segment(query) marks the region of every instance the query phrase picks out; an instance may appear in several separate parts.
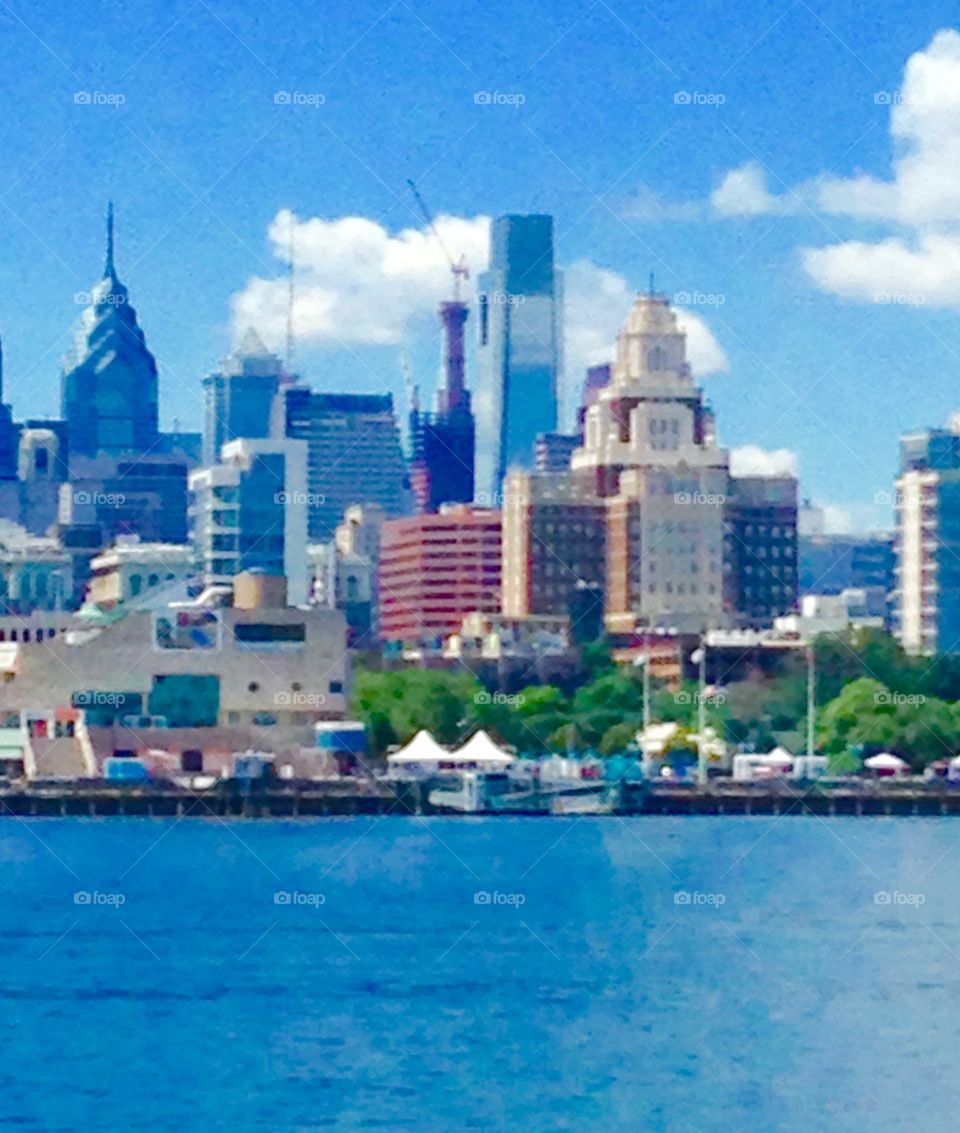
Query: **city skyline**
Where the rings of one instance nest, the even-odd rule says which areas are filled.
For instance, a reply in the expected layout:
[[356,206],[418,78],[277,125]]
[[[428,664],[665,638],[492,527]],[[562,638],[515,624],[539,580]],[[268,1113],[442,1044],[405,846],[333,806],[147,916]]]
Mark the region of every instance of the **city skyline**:
[[[160,13],[148,32],[115,13],[123,33],[101,44],[80,15],[64,17],[52,36],[29,10],[1,16],[22,83],[22,114],[11,124],[1,221],[9,254],[1,268],[8,394],[21,416],[56,410],[56,364],[77,314],[70,296],[88,287],[100,255],[100,219],[107,196],[116,198],[124,274],[160,369],[164,420],[199,424],[202,378],[244,329],[249,305],[268,311],[284,281],[283,218],[293,212],[305,296],[330,289],[311,257],[347,249],[370,249],[376,268],[358,291],[376,317],[343,348],[333,348],[321,322],[297,337],[297,368],[315,389],[389,390],[403,407],[399,352],[409,353],[417,376],[436,376],[435,300],[447,285],[445,266],[428,243],[403,181],[412,173],[470,258],[492,215],[544,211],[558,219],[558,265],[568,273],[565,408],[581,378],[574,361],[604,346],[654,269],[658,288],[687,304],[713,333],[729,372],[708,379],[707,391],[724,422],[724,444],[796,453],[805,494],[848,513],[855,526],[892,519],[887,503],[899,432],[941,422],[954,407],[950,376],[958,348],[949,273],[937,284],[936,257],[949,247],[950,177],[928,175],[929,194],[916,189],[919,173],[944,174],[936,113],[924,91],[947,103],[958,54],[946,9],[890,14],[864,30],[852,5],[841,4],[824,19],[807,7],[750,3],[741,23],[687,28],[682,57],[675,42],[681,16],[662,13],[638,27],[606,3],[567,14],[547,3],[525,14],[516,44],[499,45],[476,15],[453,18],[438,6],[367,8],[328,21],[323,43],[295,43],[292,9],[282,4],[271,27],[230,5],[215,16],[202,5]],[[864,304],[857,264],[875,263],[882,251],[905,269],[911,288]],[[351,77],[378,60],[394,23],[407,35],[405,54],[385,65],[390,98]],[[382,263],[411,248],[396,308],[383,304]],[[178,69],[181,48],[190,60],[205,52],[215,63],[205,88]],[[512,165],[493,184],[483,176],[485,161],[508,147]],[[902,398],[904,341],[924,379]],[[170,114],[211,129],[177,146]],[[590,83],[576,85],[582,36],[594,47]],[[589,128],[610,105],[618,108],[623,130]],[[890,191],[892,141],[915,160],[898,162],[895,192]],[[151,104],[150,91],[173,84],[178,97]],[[79,169],[76,187],[63,187],[63,164]],[[863,422],[860,431],[836,429],[843,420]],[[562,130],[551,112],[568,104]],[[786,68],[788,44],[802,66]],[[806,249],[834,249],[811,261]],[[811,104],[810,88],[830,93]],[[825,393],[837,412],[821,412]],[[926,271],[930,295],[917,285]]]

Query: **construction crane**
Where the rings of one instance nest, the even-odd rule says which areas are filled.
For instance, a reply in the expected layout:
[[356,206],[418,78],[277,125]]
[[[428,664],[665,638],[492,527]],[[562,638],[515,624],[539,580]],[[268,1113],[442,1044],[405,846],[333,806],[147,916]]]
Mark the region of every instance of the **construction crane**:
[[459,304],[461,297],[461,282],[470,278],[470,272],[464,256],[461,255],[460,260],[455,262],[438,231],[433,217],[421,196],[414,181],[408,178],[407,183],[410,188],[422,214],[429,228],[437,240],[447,259],[454,279],[454,300]]

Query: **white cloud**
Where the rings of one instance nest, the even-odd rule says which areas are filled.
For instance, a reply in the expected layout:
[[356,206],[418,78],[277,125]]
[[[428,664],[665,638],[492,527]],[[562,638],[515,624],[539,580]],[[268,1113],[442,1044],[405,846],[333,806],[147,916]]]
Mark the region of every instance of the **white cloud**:
[[730,453],[730,464],[731,474],[735,476],[797,476],[798,459],[796,451],[786,449],[768,450],[756,445],[749,444],[733,448]]
[[768,190],[766,173],[758,162],[748,161],[743,165],[726,173],[720,184],[710,195],[710,205],[720,216],[730,218],[746,218],[769,214],[782,215],[797,211],[801,204],[800,199],[793,193],[787,196],[776,196]]
[[910,56],[899,93],[878,92],[878,99],[891,102],[891,133],[896,153],[889,181],[861,174],[848,179],[824,179],[818,191],[818,203],[827,212],[870,220],[887,220],[902,226],[899,232],[876,241],[852,240],[802,250],[803,267],[821,289],[844,297],[882,303],[960,307],[960,33],[947,29],[936,34],[927,48]]
[[[356,216],[330,220],[318,217],[301,219],[284,209],[271,222],[268,233],[275,257],[288,263],[291,232],[295,250],[296,282],[293,324],[297,339],[305,345],[394,345],[402,342],[416,318],[433,313],[439,300],[450,295],[451,283],[449,264],[437,238],[429,230],[409,228],[393,236],[376,221]],[[236,337],[252,325],[273,348],[282,344],[286,331],[288,286],[282,274],[277,279],[253,278],[230,301]],[[489,217],[468,219],[440,215],[435,225],[454,259],[464,255],[474,274],[485,266],[489,239]]]

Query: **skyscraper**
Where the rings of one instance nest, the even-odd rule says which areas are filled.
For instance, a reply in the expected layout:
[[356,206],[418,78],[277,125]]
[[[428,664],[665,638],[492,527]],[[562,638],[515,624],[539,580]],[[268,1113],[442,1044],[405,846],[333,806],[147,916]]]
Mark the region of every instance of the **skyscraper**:
[[205,409],[203,461],[210,466],[218,461],[223,443],[240,438],[264,438],[270,434],[272,404],[283,376],[283,364],[280,358],[268,350],[254,330],[249,329],[235,353],[222,361],[220,371],[203,378]]
[[474,496],[475,430],[469,392],[465,389],[464,374],[465,369],[464,326],[469,313],[466,304],[456,300],[441,302],[439,312],[443,333],[443,359],[441,383],[437,394],[436,411],[432,414],[422,413],[417,406],[411,410],[410,425],[412,456],[411,478],[417,513],[435,513],[443,503],[470,503]]
[[0,480],[14,480],[17,476],[18,461],[19,427],[14,423],[11,407],[3,401],[3,361],[2,342],[0,342]]
[[557,430],[557,390],[561,348],[561,278],[554,265],[553,218],[546,215],[508,215],[493,221],[490,267],[478,280],[478,381],[474,402],[477,421],[476,487],[479,499],[495,501],[507,469],[513,465],[530,469],[537,435]]
[[954,415],[947,427],[901,437],[899,478],[897,482],[896,507],[897,512],[895,618],[897,633],[904,648],[912,653],[960,652],[960,415]]
[[391,394],[320,393],[300,384],[282,388],[278,402],[277,434],[308,442],[308,482],[306,498],[310,541],[318,542],[330,541],[346,510],[353,505],[378,504],[389,517],[398,517],[409,512],[409,481]]
[[243,571],[256,570],[286,578],[289,605],[302,605],[308,601],[306,507],[307,446],[301,442],[267,438],[263,439],[238,439],[225,444],[219,463],[190,474],[194,539],[206,583],[227,582]]
[[113,208],[110,204],[107,221],[107,253],[103,276],[89,296],[89,302],[76,327],[73,347],[63,359],[61,386],[62,415],[67,424],[69,454],[92,457],[102,452],[112,456],[148,452],[158,440],[158,379],[156,361],[146,346],[144,334],[138,324],[135,309],[129,304],[127,288],[119,281],[114,264]]

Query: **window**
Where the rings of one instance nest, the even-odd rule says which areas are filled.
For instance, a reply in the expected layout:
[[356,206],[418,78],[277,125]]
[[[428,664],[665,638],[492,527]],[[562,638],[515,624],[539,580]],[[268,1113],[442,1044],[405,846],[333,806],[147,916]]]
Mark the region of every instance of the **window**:
[[234,631],[235,640],[239,643],[248,645],[293,644],[300,644],[306,641],[305,623],[280,624],[260,623],[235,624]]
[[339,694],[343,692],[343,682],[338,680],[331,680],[329,683],[329,692],[332,694]]
[[247,685],[248,692],[253,693],[258,692],[260,687],[257,681],[252,681]]

